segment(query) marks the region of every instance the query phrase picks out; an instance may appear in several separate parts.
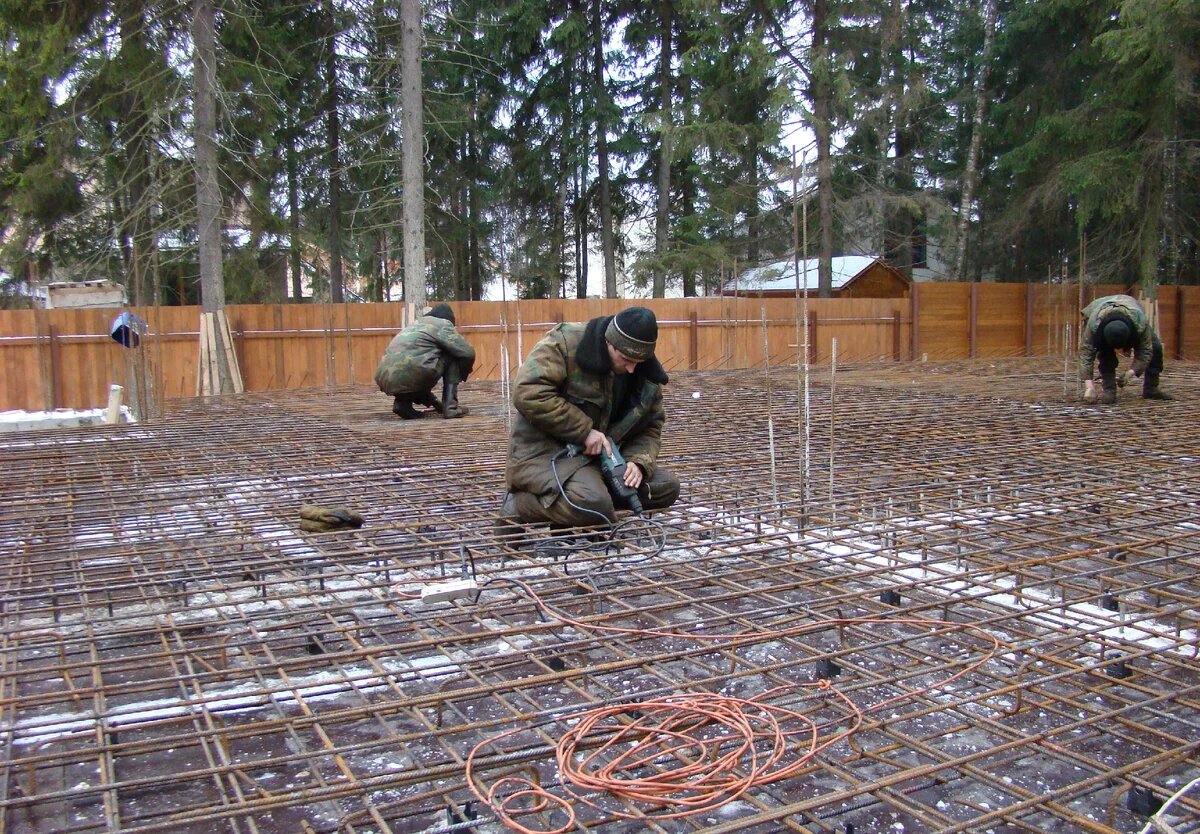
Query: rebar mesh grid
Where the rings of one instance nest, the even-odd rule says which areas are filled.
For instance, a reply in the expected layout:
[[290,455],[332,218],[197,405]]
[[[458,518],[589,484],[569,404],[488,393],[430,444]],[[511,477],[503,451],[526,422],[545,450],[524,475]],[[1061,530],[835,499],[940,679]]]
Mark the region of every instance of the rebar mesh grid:
[[[1177,402],[1145,402],[1129,387],[1116,407],[1082,406],[1064,395],[1062,374],[1044,359],[814,368],[806,403],[798,369],[674,374],[661,462],[682,477],[684,497],[661,515],[665,547],[634,537],[616,548],[535,528],[498,532],[508,414],[497,384],[466,384],[467,420],[397,421],[385,396],[363,388],[180,401],[153,424],[0,435],[0,546],[4,555],[1,832],[433,832],[506,830],[466,782],[471,752],[478,787],[520,776],[566,798],[554,750],[584,709],[624,704],[636,723],[640,701],[700,692],[750,700],[779,687],[778,704],[807,716],[821,739],[858,727],[800,763],[787,778],[751,788],[720,807],[684,817],[594,791],[575,804],[574,831],[1138,832],[1164,800],[1200,774],[1200,366],[1172,364],[1163,378]],[[297,513],[301,503],[350,506],[367,518],[358,531],[301,533]],[[408,596],[467,570],[484,586],[477,597],[426,605]],[[1200,790],[1181,794],[1168,810],[1176,832],[1200,831]],[[550,831],[565,819],[558,808],[520,818],[527,828]],[[646,774],[662,774],[692,754],[684,750],[643,763]]]

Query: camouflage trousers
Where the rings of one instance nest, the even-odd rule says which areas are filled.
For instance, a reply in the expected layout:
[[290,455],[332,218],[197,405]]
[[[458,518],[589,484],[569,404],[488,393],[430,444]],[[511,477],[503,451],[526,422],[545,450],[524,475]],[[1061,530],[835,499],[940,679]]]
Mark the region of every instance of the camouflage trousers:
[[[547,522],[560,526],[592,526],[615,521],[617,509],[629,509],[628,505],[616,505],[605,483],[598,464],[590,464],[576,471],[563,485],[563,492],[545,496],[512,490],[520,522]],[[643,482],[638,491],[644,510],[663,509],[672,505],[679,497],[681,485],[677,477],[667,470],[658,468],[652,477]]]
[[384,360],[377,369],[374,380],[382,393],[421,403],[427,395],[431,394],[435,386],[442,382],[456,384],[465,381],[472,366],[453,357],[445,357],[444,370],[440,374],[434,369],[424,370],[420,373],[415,373],[410,369],[402,367],[399,362],[394,364]]

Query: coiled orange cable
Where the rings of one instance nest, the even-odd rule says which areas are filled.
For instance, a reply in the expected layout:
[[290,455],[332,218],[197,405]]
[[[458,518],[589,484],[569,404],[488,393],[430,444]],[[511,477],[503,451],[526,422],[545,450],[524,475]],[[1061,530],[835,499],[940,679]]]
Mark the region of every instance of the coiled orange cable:
[[[881,624],[944,628],[949,625],[981,634],[993,645],[984,656],[931,685],[895,696],[862,710],[827,680],[783,685],[746,700],[713,693],[693,693],[587,710],[560,720],[573,725],[556,746],[556,761],[567,800],[524,778],[507,776],[483,790],[474,777],[475,762],[482,750],[525,729],[519,728],[491,737],[476,745],[467,757],[465,775],[473,794],[492,809],[505,825],[522,834],[562,834],[576,824],[575,801],[622,819],[671,819],[714,810],[741,797],[753,787],[787,779],[799,772],[816,754],[859,730],[866,714],[947,684],[988,662],[999,650],[999,640],[979,626],[916,618],[835,618],[769,631],[749,631],[730,634],[682,632],[614,626],[574,619],[549,606],[530,586],[519,580],[507,578],[498,581],[518,586],[545,615],[582,630],[694,640],[778,639],[842,624]],[[848,711],[847,725],[821,742],[818,723],[801,713],[766,701],[805,688],[815,688],[838,699]],[[559,827],[528,828],[516,818],[551,812],[557,806],[567,817]],[[651,811],[630,812],[603,808],[588,796],[596,793],[651,807]],[[678,767],[642,775],[666,761],[679,763]],[[790,739],[806,735],[807,744]],[[787,723],[799,723],[801,727],[786,729]],[[523,800],[530,800],[528,807],[519,807]]]

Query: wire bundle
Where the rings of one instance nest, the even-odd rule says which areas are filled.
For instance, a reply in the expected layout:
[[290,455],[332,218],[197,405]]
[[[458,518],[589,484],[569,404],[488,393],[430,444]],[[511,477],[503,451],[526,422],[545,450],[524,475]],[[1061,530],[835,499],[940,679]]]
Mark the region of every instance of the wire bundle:
[[[876,623],[924,628],[947,628],[975,633],[991,644],[991,649],[935,683],[861,708],[826,679],[778,686],[747,699],[702,692],[594,708],[561,719],[572,726],[556,745],[556,761],[567,801],[530,780],[509,775],[482,791],[472,774],[481,750],[526,729],[513,729],[480,742],[467,756],[465,777],[473,793],[493,809],[504,824],[522,834],[561,834],[575,825],[574,801],[621,819],[672,819],[714,810],[739,798],[752,788],[790,778],[802,770],[816,754],[853,734],[862,726],[865,714],[948,684],[984,664],[998,652],[998,639],[980,626],[921,618],[835,618],[774,630],[725,634],[624,627],[574,619],[551,607],[527,583],[511,578],[493,580],[522,589],[544,615],[583,630],[708,641],[793,636],[831,625]],[[824,698],[836,698],[845,708],[845,719],[820,724],[797,710],[770,703],[806,688],[816,688]],[[515,817],[551,811],[554,805],[565,812],[568,820],[559,827],[527,828]],[[658,811],[613,811],[589,797],[599,795],[647,805]],[[842,729],[821,737],[844,720]],[[530,800],[529,807],[517,808],[521,800]]]
[[[591,796],[606,796],[667,810],[633,812],[606,810],[613,816],[626,819],[672,819],[714,810],[739,798],[751,788],[790,777],[820,751],[855,731],[862,724],[862,715],[852,702],[824,681],[778,687],[749,700],[705,692],[602,707],[573,715],[564,720],[575,725],[559,739],[555,756],[567,801],[524,777],[503,777],[481,794],[470,774],[480,749],[520,730],[489,739],[474,749],[466,762],[468,781],[478,797],[490,805],[507,827],[525,834],[559,834],[575,825],[574,801],[605,811]],[[765,698],[809,686],[838,697],[850,710],[849,726],[820,742],[818,724],[801,712],[765,702]],[[557,828],[531,829],[517,822],[517,817],[548,812],[554,804],[567,813],[567,821]]]
[[[817,724],[800,712],[767,703],[709,693],[697,693],[600,708],[581,714],[577,724],[561,739],[555,754],[562,779],[581,790],[566,789],[576,800],[595,807],[580,791],[605,793],[631,801],[679,809],[655,816],[670,818],[711,810],[736,799],[752,787],[781,779],[819,750]],[[785,768],[777,767],[788,752],[790,737],[807,736],[807,751],[793,758]],[[785,729],[785,722],[800,722],[800,728]]]
[[[576,818],[573,808],[567,800],[550,793],[533,781],[522,777],[508,776],[493,783],[485,795],[476,795],[490,806],[504,824],[510,828],[523,834],[562,834],[574,827]],[[516,816],[545,813],[552,806],[556,806],[565,812],[567,819],[561,826],[551,829],[529,829],[516,822]],[[533,801],[529,808],[520,808],[519,803],[529,798]],[[470,760],[466,769],[470,774]]]

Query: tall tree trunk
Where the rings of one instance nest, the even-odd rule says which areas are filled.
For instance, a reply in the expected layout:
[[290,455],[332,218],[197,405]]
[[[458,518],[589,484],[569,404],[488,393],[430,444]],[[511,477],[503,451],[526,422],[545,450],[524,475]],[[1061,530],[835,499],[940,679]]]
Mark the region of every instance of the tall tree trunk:
[[[141,306],[147,303],[148,289],[157,283],[151,274],[155,262],[150,180],[152,165],[151,123],[147,113],[145,97],[135,83],[129,91],[128,117],[119,126],[128,156],[128,198],[126,202],[126,221],[130,227],[131,247],[130,265],[131,269],[132,303]],[[126,67],[139,82],[148,76],[152,60],[145,36],[146,21],[142,3],[131,0],[120,5],[121,50]]]
[[289,258],[293,301],[299,303],[302,299],[302,258],[300,229],[298,155],[296,147],[296,138],[294,118],[290,108],[285,108],[287,112],[286,121],[285,150],[287,181],[289,245]]
[[216,379],[206,374],[198,394],[234,393],[242,383],[234,378],[235,363],[230,361],[234,348],[225,338],[225,329],[217,324],[215,313],[223,313],[225,302],[222,266],[220,212],[221,200],[219,187],[216,133],[215,50],[215,12],[212,0],[193,0],[192,34],[194,53],[194,134],[197,204],[198,253],[202,311],[201,332],[206,321],[214,325],[210,342],[202,338],[199,347],[199,367],[216,367]]
[[[887,246],[886,256],[890,263],[907,276],[911,277],[913,262],[913,247],[916,230],[916,219],[909,205],[903,203],[889,212],[885,239]],[[913,151],[916,144],[907,110],[904,117],[898,120],[896,127],[895,156],[895,175],[897,191],[910,195],[914,190],[913,177]]]
[[336,25],[332,0],[324,0],[327,29],[326,50],[327,101],[326,112],[329,158],[329,230],[330,296],[333,303],[341,303],[344,299],[343,289],[344,283],[342,268],[340,219],[341,210],[340,161],[340,137],[338,113],[339,97],[337,78]]
[[906,16],[904,0],[890,0],[881,28],[881,81],[883,89],[883,102],[879,109],[876,128],[877,154],[875,173],[874,194],[871,201],[874,226],[873,254],[886,258],[888,250],[888,218],[887,195],[889,184],[888,172],[893,131],[902,105],[904,79],[902,42]]
[[744,162],[747,181],[750,196],[746,206],[747,218],[747,246],[746,255],[748,264],[753,265],[758,263],[760,255],[761,219],[759,207],[759,196],[760,182],[758,164],[760,147],[757,140],[751,140],[746,148]]
[[833,215],[833,168],[831,154],[831,139],[832,135],[831,112],[832,85],[830,76],[832,68],[828,47],[828,12],[826,0],[815,0],[813,7],[813,112],[818,158],[817,166],[819,210],[818,290],[820,298],[832,297]]
[[[121,159],[114,153],[107,156],[102,167],[108,215],[111,219],[112,234],[119,247],[121,269],[131,278],[134,271],[134,262],[130,211],[128,207],[129,195],[120,178],[121,168],[128,166],[128,161]],[[105,123],[104,130],[110,147],[115,147],[115,139],[119,126]],[[132,286],[132,280],[128,280],[126,284],[127,288]]]
[[604,40],[601,23],[602,2],[594,0],[592,21],[594,101],[597,109],[596,125],[602,250],[605,270],[605,296],[611,298],[617,297],[615,249],[611,202],[606,120],[604,114],[607,96],[605,87],[603,49]]
[[[580,164],[575,167],[573,175],[573,200],[575,219],[576,298],[587,299],[589,270],[588,245],[588,213],[586,199],[586,164]],[[583,160],[589,158],[584,147]]]
[[[683,217],[693,217],[696,211],[697,189],[697,184],[694,178],[682,174],[674,178],[679,192],[680,200],[680,212]],[[683,293],[685,297],[693,297],[697,295],[696,276],[696,271],[690,260],[686,260],[682,269],[682,275]],[[708,294],[706,284],[704,295]]]
[[215,13],[212,0],[194,0],[192,30],[194,49],[194,138],[196,171],[198,252],[202,309],[207,313],[224,309],[225,301],[222,268],[220,213],[221,201],[218,180],[217,150],[215,130]]
[[997,12],[997,0],[988,0],[985,12],[985,40],[975,86],[975,105],[970,142],[962,181],[960,207],[955,245],[953,278],[960,281],[964,279],[968,232],[977,178],[977,167],[982,138],[982,130],[987,98],[986,91],[993,49]]
[[423,124],[421,49],[422,37],[421,0],[401,0],[400,70],[401,74],[403,213],[403,243],[404,301],[414,305],[418,313],[426,306],[424,225]]
[[[474,300],[483,300],[483,284],[480,241],[478,232],[481,211],[480,207],[478,175],[479,171],[479,163],[477,147],[479,124],[476,110],[472,107],[472,122],[467,136],[468,148],[468,166],[473,175],[469,178],[467,207],[468,215],[468,243],[470,298]],[[474,99],[478,101],[478,93],[476,89]]]
[[671,179],[671,156],[672,98],[671,73],[673,17],[672,0],[660,0],[660,34],[659,85],[661,119],[659,132],[660,142],[657,177],[657,196],[655,218],[655,265],[653,279],[653,297],[660,298],[665,297],[666,275],[666,259],[668,252],[669,214]]
[[[376,67],[389,67],[388,71],[380,73],[373,85],[373,105],[377,114],[388,113],[394,100],[394,74],[391,70],[392,61],[387,30],[390,26],[389,12],[391,4],[386,0],[373,0],[371,8],[371,49],[368,61]],[[371,224],[379,229],[374,237],[373,260],[378,266],[378,282],[372,297],[379,301],[390,300],[389,239],[392,226],[391,220],[393,216],[390,201],[381,207],[376,199],[371,199]]]
[[[1141,190],[1141,204],[1149,208],[1142,215],[1138,228],[1137,277],[1144,297],[1151,300],[1157,300],[1158,268],[1163,251],[1162,246],[1163,217],[1162,209],[1166,195],[1164,162],[1161,152],[1157,159],[1147,168]],[[1162,147],[1162,136],[1156,136],[1154,146]]]
[[[466,264],[467,254],[466,240],[458,231],[465,226],[466,180],[463,164],[465,153],[460,143],[451,143],[450,157],[453,161],[449,167],[454,172],[448,179],[454,183],[453,189],[449,194],[449,215],[447,224],[450,230],[447,243],[449,266],[452,284],[450,295],[454,300],[465,300],[467,291],[467,275]],[[444,298],[446,293],[435,293],[435,297]]]
[[371,267],[370,271],[371,277],[370,290],[368,298],[375,302],[384,302],[385,288],[387,278],[385,254],[385,243],[386,229],[381,227],[368,235]]
[[[673,152],[673,171],[672,182],[680,201],[680,217],[693,218],[696,212],[697,192],[696,178],[688,173],[688,169],[695,153],[692,149],[685,158],[678,158],[677,153]],[[694,84],[684,72],[677,81],[679,124],[684,127],[695,122],[696,115]],[[683,294],[687,297],[697,296],[696,269],[690,259],[685,259],[682,269]],[[689,33],[686,27],[682,27],[678,36],[677,51],[683,56],[694,46],[694,38]],[[707,282],[703,294],[708,295]]]
[[[564,128],[558,135],[555,163],[557,167],[554,199],[552,211],[550,242],[551,257],[547,285],[547,294],[549,298],[558,299],[563,297],[563,285],[566,257],[566,209],[568,178],[567,142],[565,138],[567,132]],[[568,79],[569,84],[574,79]]]

